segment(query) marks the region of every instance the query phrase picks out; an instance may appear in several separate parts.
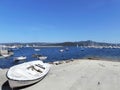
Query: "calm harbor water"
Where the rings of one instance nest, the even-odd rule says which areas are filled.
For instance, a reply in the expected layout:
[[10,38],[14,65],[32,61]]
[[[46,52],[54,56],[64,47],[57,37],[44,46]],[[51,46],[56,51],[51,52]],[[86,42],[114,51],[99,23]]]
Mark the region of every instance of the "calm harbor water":
[[[33,58],[32,55],[34,54],[38,54],[49,57],[43,62],[51,62],[61,60],[76,59],[91,58],[89,57],[96,58],[105,59],[109,60],[120,61],[120,49],[104,49],[106,48],[102,49],[88,48],[72,47],[53,47],[55,48],[51,47],[53,48],[49,47],[45,47],[47,48],[40,48],[39,47],[40,51],[35,51],[34,48],[21,48],[14,50],[12,51],[14,51],[14,55],[8,58],[0,59],[0,68],[8,68],[14,65],[21,63],[24,63],[22,62],[14,62],[13,58],[14,60],[14,56],[15,57],[23,55],[23,56],[27,56],[27,60],[24,61],[26,62],[36,60],[37,60],[37,58]],[[64,49],[64,51],[62,52],[59,51],[62,49]]]

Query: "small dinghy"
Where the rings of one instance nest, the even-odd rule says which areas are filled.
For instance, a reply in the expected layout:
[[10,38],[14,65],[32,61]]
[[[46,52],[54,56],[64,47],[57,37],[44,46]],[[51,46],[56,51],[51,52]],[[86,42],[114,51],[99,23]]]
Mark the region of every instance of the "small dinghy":
[[47,56],[45,56],[38,54],[33,54],[32,57],[37,58],[40,60],[46,60],[47,58]]
[[7,58],[11,56],[7,54],[1,55],[0,53],[0,58]]
[[39,56],[38,58],[41,60],[46,60],[47,58],[47,56]]
[[40,51],[40,49],[33,49],[36,51]]
[[63,52],[64,52],[64,49],[61,49],[58,51]]
[[27,59],[27,57],[25,56],[18,56],[20,57],[16,57],[15,56],[14,61],[22,61]]
[[13,88],[21,87],[31,85],[38,82],[39,81],[44,77],[45,77],[48,72],[49,72],[50,68],[50,64],[44,63],[42,61],[38,60],[34,61],[32,61],[28,62],[13,66],[9,69],[6,75],[8,79],[10,87]]

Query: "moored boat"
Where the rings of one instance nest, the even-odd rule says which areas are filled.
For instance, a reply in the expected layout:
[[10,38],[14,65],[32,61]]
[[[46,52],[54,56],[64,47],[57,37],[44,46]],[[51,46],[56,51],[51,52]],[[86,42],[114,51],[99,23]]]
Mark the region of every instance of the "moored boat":
[[20,57],[16,57],[15,56],[14,61],[22,61],[27,59],[27,57],[25,56],[18,56]]
[[64,49],[61,49],[58,51],[63,52],[64,52]]
[[40,51],[40,49],[36,49],[38,48],[34,49],[36,51]]
[[32,57],[37,58],[40,60],[46,60],[47,58],[47,56],[45,56],[38,54],[33,54]]
[[35,60],[37,61],[32,61],[28,62],[13,66],[9,69],[6,75],[8,79],[10,87],[13,88],[21,87],[30,85],[36,83],[42,79],[42,78],[46,76],[46,75],[49,71],[50,69],[50,65],[46,63],[41,62],[43,61]]
[[6,54],[2,55],[4,58],[10,57],[12,55]]
[[39,56],[38,58],[41,60],[46,60],[47,58],[47,56]]
[[0,50],[0,56],[4,56],[2,57],[5,58],[12,56],[14,54],[12,50],[8,50],[7,49],[3,50]]

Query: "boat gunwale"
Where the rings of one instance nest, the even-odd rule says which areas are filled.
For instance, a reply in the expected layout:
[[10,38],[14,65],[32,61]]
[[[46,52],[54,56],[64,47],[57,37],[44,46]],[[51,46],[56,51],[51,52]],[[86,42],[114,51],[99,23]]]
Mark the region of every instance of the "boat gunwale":
[[[36,79],[30,80],[19,80],[9,79],[9,77],[7,77],[8,79],[8,81],[13,81],[17,82],[15,81],[20,82],[24,82],[35,81],[32,83],[21,86],[15,86],[13,87],[9,86],[12,88],[19,88],[26,87],[32,85],[33,85],[39,82],[44,78],[45,78],[45,77],[49,72],[48,70],[48,73],[47,73],[42,77]],[[8,71],[7,70],[7,72],[8,72]],[[7,76],[7,73],[6,74]],[[10,85],[10,84],[9,83],[9,85]]]
[[12,79],[7,76],[8,72],[7,70],[6,77],[9,79],[7,80],[19,81],[30,81],[37,80],[44,77],[45,76],[49,73],[49,69],[48,72],[44,75],[38,78],[29,80],[20,80]]
[[[8,80],[21,81],[31,81],[39,79],[45,76],[49,73],[50,69],[50,65],[49,68],[46,73],[45,73],[41,76],[37,78],[33,79],[35,78],[28,80],[30,79],[26,80],[21,80],[13,79],[9,78],[8,74],[9,70],[7,71],[6,76],[8,79]],[[47,63],[46,62],[46,64],[47,64]],[[48,65],[49,65],[49,64],[48,63]]]

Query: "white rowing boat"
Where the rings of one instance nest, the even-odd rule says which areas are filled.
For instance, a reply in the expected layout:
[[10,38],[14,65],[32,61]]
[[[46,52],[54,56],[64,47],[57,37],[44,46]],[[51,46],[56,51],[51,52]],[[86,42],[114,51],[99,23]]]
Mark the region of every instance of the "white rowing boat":
[[50,65],[46,63],[41,62],[43,61],[37,60],[36,61],[32,61],[17,65],[11,67],[8,71],[6,75],[8,79],[10,87],[13,88],[27,86],[35,83],[39,81],[48,73],[50,69]]

